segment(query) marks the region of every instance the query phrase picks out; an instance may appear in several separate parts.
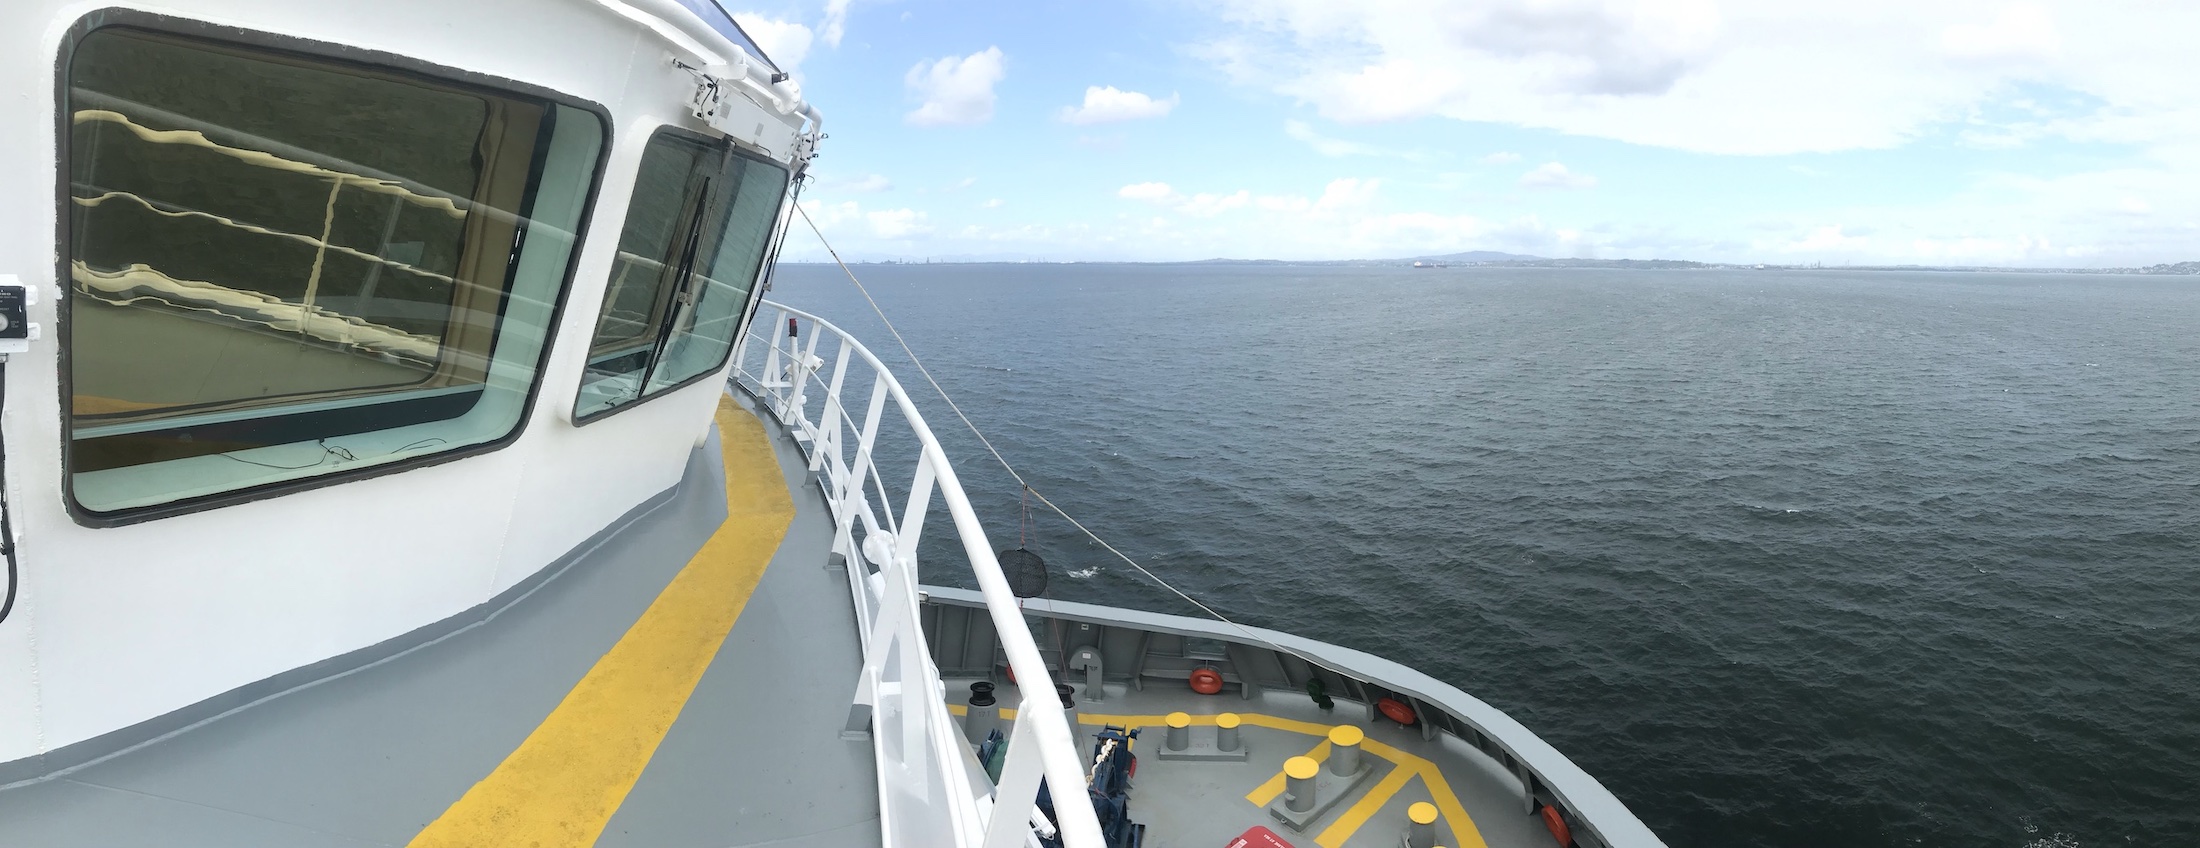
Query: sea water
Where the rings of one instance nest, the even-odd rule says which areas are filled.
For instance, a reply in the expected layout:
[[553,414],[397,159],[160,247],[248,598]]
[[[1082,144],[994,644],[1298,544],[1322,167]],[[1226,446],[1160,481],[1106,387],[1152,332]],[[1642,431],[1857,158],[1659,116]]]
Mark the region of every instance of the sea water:
[[[860,265],[855,270],[941,383],[1037,488],[1157,573],[1236,619],[1355,647],[1412,665],[1504,709],[1597,777],[1672,846],[2150,846],[2200,844],[2200,279],[2160,277],[1966,273],[1682,271],[1206,265]],[[1020,527],[1018,490],[914,371],[838,267],[783,266],[771,296],[838,321],[894,366],[950,452],[998,547],[1024,542],[1052,563],[1054,598],[1198,614],[1048,515]],[[925,580],[968,585],[944,515],[929,522]]]

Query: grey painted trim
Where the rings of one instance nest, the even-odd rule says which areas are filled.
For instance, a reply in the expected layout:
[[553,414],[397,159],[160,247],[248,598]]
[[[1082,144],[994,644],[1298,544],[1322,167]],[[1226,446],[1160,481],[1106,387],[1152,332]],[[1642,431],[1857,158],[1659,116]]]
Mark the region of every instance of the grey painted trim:
[[[682,495],[704,475],[696,475],[694,458],[679,483],[640,503],[560,557],[489,600],[454,615],[400,635],[394,638],[255,681],[146,721],[30,757],[0,763],[0,791],[52,779],[179,734],[272,699],[394,659],[486,623],[561,576],[638,521]],[[707,444],[697,452],[717,453],[715,430]]]
[[[1457,688],[1404,665],[1371,654],[1278,631],[1252,627],[1239,627],[1203,619],[1039,598],[1025,600],[1024,613],[1072,621],[1140,628],[1148,631],[1221,640],[1228,644],[1253,644],[1268,649],[1281,648],[1446,711],[1463,724],[1475,728],[1533,772],[1537,782],[1608,845],[1617,848],[1665,848],[1663,841],[1598,781],[1509,715]],[[983,596],[972,590],[924,585],[919,590],[929,603],[984,609]]]

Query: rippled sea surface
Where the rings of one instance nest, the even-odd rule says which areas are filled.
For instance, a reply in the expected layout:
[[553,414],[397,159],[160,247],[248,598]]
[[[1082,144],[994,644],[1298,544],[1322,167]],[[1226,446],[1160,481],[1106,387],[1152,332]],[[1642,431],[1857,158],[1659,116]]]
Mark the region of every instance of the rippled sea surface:
[[[1038,487],[1138,559],[1235,618],[1383,654],[1445,679],[1507,711],[1590,771],[1673,846],[2147,846],[2200,845],[2200,281],[2175,278],[1911,273],[1171,266],[857,266],[857,271],[943,384]],[[1186,613],[1186,609],[1056,519],[1039,518],[1030,545],[1055,567],[1055,597]],[[999,546],[1015,545],[1018,492],[912,370],[896,366],[950,451]],[[825,314],[898,363],[894,343],[836,267],[784,266],[772,297]],[[943,519],[932,521],[926,580],[958,582]]]

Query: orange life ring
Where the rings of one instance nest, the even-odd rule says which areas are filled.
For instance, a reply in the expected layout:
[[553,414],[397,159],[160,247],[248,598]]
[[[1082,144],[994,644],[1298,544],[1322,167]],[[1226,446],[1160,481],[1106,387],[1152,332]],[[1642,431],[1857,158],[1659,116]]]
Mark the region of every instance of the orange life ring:
[[1541,816],[1546,826],[1562,848],[1572,845],[1570,830],[1561,813],[1554,807],[1546,805],[1541,807]]
[[1016,684],[1016,678],[1013,666],[1012,664],[1006,666],[1006,675],[1008,682],[1013,685]]
[[1196,693],[1207,695],[1217,694],[1222,690],[1224,682],[1222,675],[1214,669],[1206,667],[1202,667],[1192,671],[1189,677],[1189,686]]
[[1403,726],[1410,726],[1415,723],[1416,717],[1412,708],[1405,703],[1395,698],[1386,696],[1379,699],[1376,703],[1378,710],[1385,716]]

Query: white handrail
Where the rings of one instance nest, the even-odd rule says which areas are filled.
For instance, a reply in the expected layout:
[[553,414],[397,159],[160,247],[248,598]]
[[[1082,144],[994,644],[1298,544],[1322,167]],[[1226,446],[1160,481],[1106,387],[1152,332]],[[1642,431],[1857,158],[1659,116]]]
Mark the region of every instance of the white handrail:
[[[935,490],[944,501],[1016,680],[1052,680],[987,537],[944,451],[903,388],[877,357],[841,329],[809,313],[766,300],[757,311],[770,333],[745,332],[737,347],[734,378],[768,404],[772,413],[804,444],[837,526],[833,551],[845,559],[865,655],[848,729],[870,732],[878,765],[882,831],[887,846],[949,844],[974,848],[1017,848],[1036,843],[1030,820],[1042,777],[1051,788],[1059,836],[1067,848],[1103,848],[1100,824],[1085,794],[1084,757],[1060,702],[1045,684],[1031,687],[1017,710],[999,783],[987,797],[969,789],[984,784],[946,706],[945,690],[922,633],[916,567],[922,526]],[[916,469],[899,520],[894,517],[876,462],[882,412],[891,398],[917,443]],[[860,424],[842,401],[852,360],[867,365],[875,377]],[[836,340],[829,377],[817,350],[826,335]],[[765,362],[752,373],[749,346],[762,338]],[[823,388],[819,418],[810,418],[811,389]],[[807,332],[790,334],[790,320],[810,326]]]

